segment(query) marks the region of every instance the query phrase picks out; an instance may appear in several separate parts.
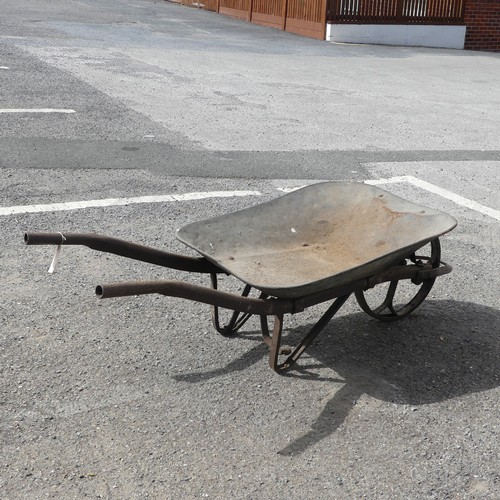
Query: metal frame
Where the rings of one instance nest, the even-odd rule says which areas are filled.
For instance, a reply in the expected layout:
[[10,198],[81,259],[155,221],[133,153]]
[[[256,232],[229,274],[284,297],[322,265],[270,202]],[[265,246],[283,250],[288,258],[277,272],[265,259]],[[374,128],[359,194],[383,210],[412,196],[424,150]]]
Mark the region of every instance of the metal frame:
[[[452,267],[440,261],[439,237],[431,241],[431,257],[418,257],[413,253],[398,265],[383,269],[371,276],[315,293],[291,299],[275,298],[261,292],[258,297],[250,297],[251,285],[245,284],[241,295],[218,290],[217,274],[226,272],[203,257],[195,258],[159,250],[115,238],[92,234],[60,233],[26,233],[24,237],[26,245],[82,245],[97,250],[183,271],[210,274],[211,288],[185,282],[169,280],[125,282],[98,286],[95,291],[99,298],[104,298],[157,293],[163,295],[183,298],[214,306],[212,317],[215,330],[224,336],[234,336],[252,315],[260,316],[263,341],[270,347],[269,364],[276,373],[283,373],[295,363],[353,293],[364,311],[378,319],[389,321],[406,316],[421,304],[431,289],[437,277],[451,272]],[[281,345],[284,315],[298,313],[309,307],[329,301],[334,301],[317,322],[294,349]],[[395,289],[400,280],[410,280],[420,288],[412,300],[400,310],[395,310],[392,303]],[[372,310],[366,302],[363,292],[385,282],[391,282],[387,296],[380,307]],[[227,309],[233,312],[228,323],[221,326],[219,308]],[[275,318],[271,335],[267,322],[269,317]],[[288,355],[284,362],[279,362],[280,354]]]
[[465,0],[397,0],[390,2],[383,0],[328,0],[326,22],[336,24],[402,24],[413,25],[417,24],[424,25],[463,25],[464,21],[465,5]]

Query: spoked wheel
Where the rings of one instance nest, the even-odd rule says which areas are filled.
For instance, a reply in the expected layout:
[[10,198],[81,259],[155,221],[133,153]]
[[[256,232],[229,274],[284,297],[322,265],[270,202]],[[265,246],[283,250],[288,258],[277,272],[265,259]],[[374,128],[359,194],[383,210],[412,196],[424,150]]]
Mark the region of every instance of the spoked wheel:
[[[436,278],[429,278],[417,283],[413,280],[398,280],[376,286],[372,289],[365,291],[359,291],[355,293],[356,298],[358,303],[364,312],[377,319],[383,321],[395,321],[408,315],[418,307],[425,299],[431,290]],[[413,264],[435,268],[439,267],[440,263],[441,251],[439,239],[437,237],[427,245],[419,249],[419,253],[424,252],[431,256],[413,255],[399,264],[406,265],[408,260]]]

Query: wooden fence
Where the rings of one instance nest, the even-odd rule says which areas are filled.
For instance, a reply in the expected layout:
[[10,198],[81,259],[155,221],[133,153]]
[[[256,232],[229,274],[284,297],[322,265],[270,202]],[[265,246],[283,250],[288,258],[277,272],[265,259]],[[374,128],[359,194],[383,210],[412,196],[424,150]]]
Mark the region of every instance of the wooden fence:
[[329,0],[327,22],[334,23],[377,24],[463,24],[465,0]]
[[268,26],[284,30],[286,29],[286,4],[288,3],[281,0],[253,0],[251,11],[251,21],[259,25]]
[[465,0],[179,0],[182,4],[195,6],[255,23],[319,39],[324,39],[326,23],[385,24],[464,24],[464,16]]
[[188,5],[214,11],[240,19],[252,22],[260,25],[267,26],[319,39],[324,39],[326,24],[326,12],[328,0],[178,0],[184,5]]
[[251,20],[251,12],[252,0],[219,0],[218,12],[222,14],[226,14],[239,19],[243,19],[249,21]]
[[303,35],[315,38],[324,39],[326,24],[326,16],[327,0],[288,0],[286,20],[287,25],[286,30]]

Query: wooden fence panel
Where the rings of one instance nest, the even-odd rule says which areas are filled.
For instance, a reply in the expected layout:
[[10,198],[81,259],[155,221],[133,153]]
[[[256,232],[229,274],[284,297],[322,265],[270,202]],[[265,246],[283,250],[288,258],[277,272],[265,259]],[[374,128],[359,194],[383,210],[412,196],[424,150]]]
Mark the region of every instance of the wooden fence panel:
[[288,0],[286,15],[286,30],[295,33],[318,39],[324,39],[326,23],[326,12],[327,0]]
[[252,9],[252,14],[251,19],[253,23],[280,29],[285,29],[285,21],[287,0],[253,0]]
[[217,11],[218,7],[218,0],[199,0],[200,3],[203,4],[205,10],[213,11]]
[[[251,21],[256,24],[272,27],[318,39],[325,39],[327,4],[334,0],[179,0],[182,4],[214,11],[240,19]],[[347,4],[352,11],[354,5],[367,0],[338,0],[341,5]],[[342,9],[337,8],[338,14],[342,15]],[[381,0],[387,2],[392,2],[398,0]]]
[[251,0],[219,0],[219,12],[236,18],[245,20],[250,21],[251,17]]

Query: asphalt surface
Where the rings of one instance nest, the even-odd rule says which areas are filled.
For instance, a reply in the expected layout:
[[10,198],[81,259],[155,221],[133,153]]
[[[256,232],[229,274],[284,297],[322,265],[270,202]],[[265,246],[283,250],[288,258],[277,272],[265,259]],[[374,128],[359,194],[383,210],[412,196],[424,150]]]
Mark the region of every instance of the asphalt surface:
[[[497,54],[434,49],[342,45],[319,42],[169,3],[146,0],[0,1],[0,358],[0,498],[63,498],[499,498],[500,349],[499,274],[500,58]],[[63,249],[54,275],[46,273],[55,249],[23,246],[22,231],[93,231],[192,255],[174,236],[182,225],[272,199],[286,190],[321,180],[379,181],[388,190],[407,199],[448,212],[458,220],[457,228],[442,239],[443,259],[454,266],[452,274],[438,279],[425,303],[405,321],[382,324],[362,313],[352,297],[289,374],[280,377],[267,368],[267,349],[259,338],[259,322],[252,318],[237,338],[223,338],[212,331],[209,306],[155,295],[98,301],[93,295],[95,284],[134,279],[182,279],[205,284],[208,280],[76,247]],[[320,317],[323,305],[285,319],[285,336],[292,345]],[[122,198],[157,195],[181,195],[227,191],[229,196],[130,204]],[[116,205],[59,210],[52,204],[118,198]],[[6,111],[44,108],[74,110],[67,114]],[[239,285],[227,277],[223,285],[232,291]],[[39,204],[52,205],[37,213],[29,210]],[[9,215],[7,207],[22,207]]]

